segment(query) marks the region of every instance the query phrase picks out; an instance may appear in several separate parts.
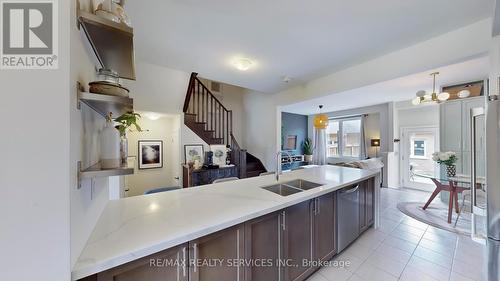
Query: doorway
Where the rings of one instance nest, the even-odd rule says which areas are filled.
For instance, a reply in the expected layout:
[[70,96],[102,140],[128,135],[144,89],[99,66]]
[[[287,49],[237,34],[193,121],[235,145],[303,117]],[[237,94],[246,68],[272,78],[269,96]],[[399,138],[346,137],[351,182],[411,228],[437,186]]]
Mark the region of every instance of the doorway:
[[439,127],[407,127],[402,129],[402,136],[401,163],[402,187],[416,189],[428,192],[432,192],[435,188],[431,178],[439,178],[439,167],[437,163],[432,160],[432,154],[437,151],[439,151]]

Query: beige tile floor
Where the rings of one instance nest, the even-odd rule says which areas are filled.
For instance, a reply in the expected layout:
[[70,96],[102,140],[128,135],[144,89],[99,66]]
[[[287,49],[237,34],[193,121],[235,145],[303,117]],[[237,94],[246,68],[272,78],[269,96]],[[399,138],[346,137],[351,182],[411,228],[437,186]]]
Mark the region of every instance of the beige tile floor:
[[399,202],[408,201],[416,201],[425,202],[429,195],[428,193],[408,190],[382,189],[381,198],[381,225],[379,229],[370,229],[333,260],[349,261],[349,266],[343,267],[325,267],[317,271],[308,281],[390,281],[394,280],[415,281],[483,281],[482,275],[484,263],[484,247],[472,241],[469,237],[459,235],[430,226],[413,219],[400,212],[396,206]]

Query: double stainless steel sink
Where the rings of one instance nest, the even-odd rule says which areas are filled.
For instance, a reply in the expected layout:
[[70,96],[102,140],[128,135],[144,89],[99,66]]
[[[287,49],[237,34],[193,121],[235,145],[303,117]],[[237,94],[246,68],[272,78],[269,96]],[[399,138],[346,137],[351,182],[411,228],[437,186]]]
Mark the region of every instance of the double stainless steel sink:
[[288,181],[290,182],[281,183],[269,186],[261,187],[264,189],[282,196],[286,196],[290,195],[307,190],[321,186],[323,185],[321,184],[315,183],[308,181],[300,179],[296,179],[298,180]]

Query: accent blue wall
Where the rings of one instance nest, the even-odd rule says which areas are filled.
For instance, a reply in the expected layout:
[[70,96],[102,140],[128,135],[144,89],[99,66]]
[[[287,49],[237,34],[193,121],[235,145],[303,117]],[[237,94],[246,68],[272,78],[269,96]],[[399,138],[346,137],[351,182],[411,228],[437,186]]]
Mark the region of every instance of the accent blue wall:
[[287,136],[291,136],[296,135],[297,137],[297,144],[295,150],[287,150],[294,154],[303,155],[302,145],[303,141],[307,138],[308,132],[308,115],[302,115],[282,112],[281,118],[282,118],[281,122],[282,126],[282,150],[283,148],[283,142],[286,140]]

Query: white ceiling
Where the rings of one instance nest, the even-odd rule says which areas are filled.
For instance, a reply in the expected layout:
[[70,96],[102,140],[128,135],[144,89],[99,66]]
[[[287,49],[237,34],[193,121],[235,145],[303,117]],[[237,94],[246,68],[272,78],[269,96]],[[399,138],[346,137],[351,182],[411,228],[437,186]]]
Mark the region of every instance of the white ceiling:
[[[361,62],[399,49],[492,16],[494,0],[379,0],[375,1],[359,0],[238,0],[127,0],[125,6],[132,19],[135,30],[136,54],[138,58],[152,63],[189,72],[195,71],[206,78],[265,92],[276,92]],[[231,64],[232,60],[240,55],[255,60],[256,66],[245,72],[237,71]],[[291,76],[292,80],[289,84],[282,81],[284,76]]]
[[441,72],[437,77],[437,87],[446,86],[485,79],[488,75],[489,61],[488,57],[482,57],[464,62],[431,70],[424,72],[387,81],[356,89],[309,100],[295,104],[286,106],[281,109],[286,112],[308,115],[317,113],[319,104],[324,105],[323,112],[331,112],[384,103],[394,101],[394,102],[410,100],[414,98],[417,91],[420,90],[432,91],[432,78],[429,74],[436,71]]

